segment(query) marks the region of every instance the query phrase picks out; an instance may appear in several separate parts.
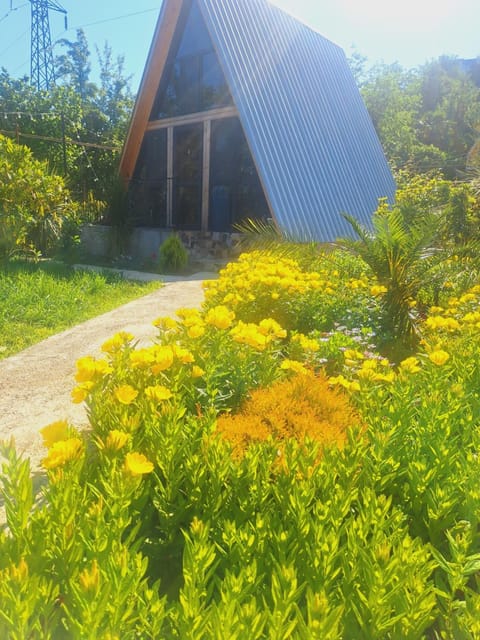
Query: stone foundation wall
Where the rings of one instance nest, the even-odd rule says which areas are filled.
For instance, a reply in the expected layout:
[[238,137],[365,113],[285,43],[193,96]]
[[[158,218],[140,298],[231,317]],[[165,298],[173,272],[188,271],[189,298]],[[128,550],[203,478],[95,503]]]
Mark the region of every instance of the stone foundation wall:
[[[238,245],[242,236],[238,233],[191,231],[179,231],[177,232],[188,252],[191,261],[212,260],[226,260],[234,257],[239,254]],[[124,240],[126,254],[134,258],[146,259],[158,256],[158,251],[161,245],[174,231],[166,229],[139,227],[132,230],[130,236]],[[115,252],[115,232],[111,227],[103,225],[85,225],[81,232],[81,246],[88,254],[99,257],[111,257]]]

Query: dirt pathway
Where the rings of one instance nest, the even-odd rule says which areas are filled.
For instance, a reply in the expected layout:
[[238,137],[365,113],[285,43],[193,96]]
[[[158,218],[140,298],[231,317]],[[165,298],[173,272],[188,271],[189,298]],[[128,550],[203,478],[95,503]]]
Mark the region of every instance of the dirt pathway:
[[0,440],[8,440],[13,437],[18,451],[30,457],[33,470],[37,470],[41,459],[45,455],[38,429],[56,420],[68,419],[78,426],[86,425],[87,419],[84,406],[72,404],[70,394],[74,384],[75,364],[78,358],[87,355],[99,355],[102,342],[120,330],[131,332],[139,340],[147,342],[155,336],[156,329],[150,324],[159,316],[173,316],[178,308],[199,306],[203,299],[202,281],[213,275],[206,273],[196,275],[194,279],[169,283],[157,291],[47,339],[11,357],[0,361]]

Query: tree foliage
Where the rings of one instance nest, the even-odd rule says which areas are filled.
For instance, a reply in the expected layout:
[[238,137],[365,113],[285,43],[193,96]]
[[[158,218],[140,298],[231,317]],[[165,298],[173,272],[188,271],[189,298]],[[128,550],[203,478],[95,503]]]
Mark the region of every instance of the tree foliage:
[[90,81],[91,65],[88,44],[83,30],[77,30],[75,41],[64,39],[59,42],[64,52],[56,58],[57,86],[48,91],[38,91],[30,85],[28,78],[13,79],[4,68],[0,72],[0,113],[2,117],[1,131],[30,147],[35,157],[41,160],[47,160],[52,170],[64,176],[68,186],[78,200],[87,200],[90,192],[98,199],[105,200],[117,171],[119,157],[131,114],[133,99],[129,85],[129,78],[125,77],[123,57],[115,59],[109,46],[105,44],[103,51],[97,51],[100,67],[100,85]]
[[36,160],[28,148],[17,144],[0,134],[0,258],[10,257],[17,251],[23,252],[28,251],[47,253],[51,250],[60,236],[67,209],[70,203],[70,197],[62,178],[51,173],[45,161]]
[[479,139],[480,115],[480,86],[475,83],[475,77],[465,71],[459,60],[455,58],[443,56],[416,69],[406,70],[397,64],[391,65],[378,65],[371,70],[369,78],[362,85],[362,94],[389,161],[395,169],[408,167],[415,172],[424,172],[441,168],[447,177],[453,178],[465,171],[469,154]]

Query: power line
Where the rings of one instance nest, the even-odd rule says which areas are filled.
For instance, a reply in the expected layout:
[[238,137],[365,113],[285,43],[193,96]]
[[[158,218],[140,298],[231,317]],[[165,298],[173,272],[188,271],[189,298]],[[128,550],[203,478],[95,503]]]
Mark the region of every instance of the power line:
[[0,22],[4,21],[10,14],[28,5],[29,4],[28,2],[23,4],[18,7],[12,7],[4,16],[0,18]]
[[149,13],[154,11],[158,12],[158,6],[153,8],[131,13],[113,17],[94,22],[81,25],[68,29],[70,30],[93,26],[106,23],[115,21],[126,18],[144,14]]
[[0,52],[0,56],[2,56],[4,54],[14,45],[26,35],[29,31],[28,29],[27,29],[18,37],[10,44],[4,49]]

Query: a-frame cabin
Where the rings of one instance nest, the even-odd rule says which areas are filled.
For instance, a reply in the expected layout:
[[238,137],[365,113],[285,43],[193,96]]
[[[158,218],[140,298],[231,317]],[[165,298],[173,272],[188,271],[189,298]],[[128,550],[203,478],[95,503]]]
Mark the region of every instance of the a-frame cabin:
[[164,0],[144,73],[122,157],[120,174],[129,185],[131,209],[139,227],[227,233],[243,218],[271,218],[281,228],[300,239],[333,240],[350,232],[340,212],[348,212],[367,225],[380,197],[394,198],[395,185],[378,139],[342,49],[265,0]]

